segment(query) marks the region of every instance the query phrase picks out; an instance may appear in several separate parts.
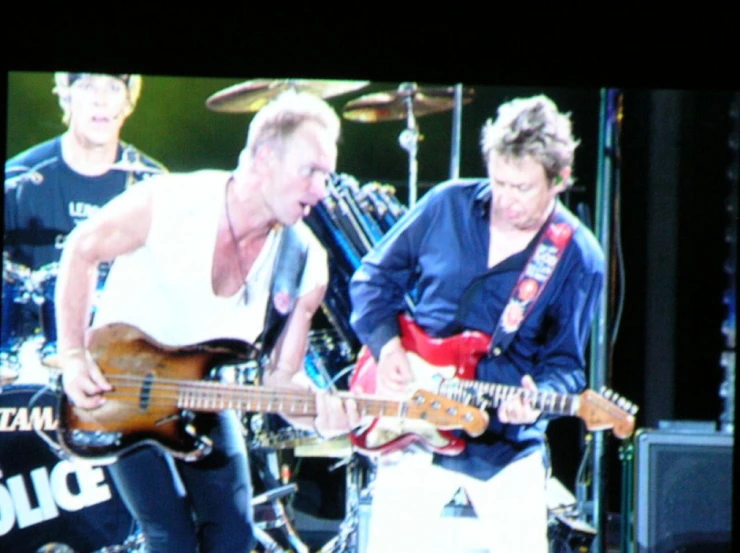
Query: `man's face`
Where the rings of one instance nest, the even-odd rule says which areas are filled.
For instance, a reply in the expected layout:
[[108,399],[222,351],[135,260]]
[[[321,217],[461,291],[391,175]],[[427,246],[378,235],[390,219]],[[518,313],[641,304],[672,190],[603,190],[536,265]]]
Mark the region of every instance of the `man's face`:
[[565,188],[564,184],[551,185],[542,164],[529,156],[518,158],[505,157],[492,153],[487,164],[488,173],[491,180],[493,194],[492,217],[499,225],[520,230],[537,230],[549,215],[548,209],[557,194]]
[[70,115],[69,129],[81,143],[92,147],[108,145],[118,141],[122,126],[130,111],[130,104],[126,84],[120,79],[110,75],[85,74],[70,85],[70,101],[69,105]]
[[279,223],[290,226],[310,212],[310,207],[314,206],[326,196],[328,175],[336,170],[337,147],[320,124],[312,121],[306,121],[299,126],[291,136],[284,141],[281,148],[273,151],[268,161],[271,165],[270,177],[261,190],[264,199]]

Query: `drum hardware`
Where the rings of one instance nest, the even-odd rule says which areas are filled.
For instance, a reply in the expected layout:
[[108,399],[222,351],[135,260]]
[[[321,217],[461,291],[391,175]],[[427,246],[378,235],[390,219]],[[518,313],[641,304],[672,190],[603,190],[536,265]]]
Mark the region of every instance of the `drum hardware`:
[[[146,553],[146,541],[143,534],[138,533],[132,535],[119,545],[107,546],[96,550],[91,553]],[[51,542],[37,549],[35,553],[84,553],[75,550],[66,544],[57,542]]]
[[19,370],[16,368],[9,365],[14,361],[10,359],[1,358],[0,363],[0,393],[3,387],[11,384],[17,380],[19,376]]
[[361,246],[363,253],[370,251],[373,247],[382,237],[382,233],[377,223],[363,207],[360,203],[359,190],[355,191],[346,186],[338,190],[339,196],[344,202],[339,205],[346,206],[344,215],[349,220],[354,222],[353,229],[361,241]]
[[165,171],[158,167],[150,166],[145,165],[142,161],[141,154],[131,146],[127,145],[123,150],[121,154],[121,158],[110,167],[111,170],[115,170],[134,173],[163,174]]
[[[44,338],[43,342],[40,348],[41,363],[46,365],[52,361],[46,362],[47,357],[56,354],[57,340],[55,291],[59,268],[59,262],[52,262],[33,272],[30,277],[32,289],[32,299],[39,311],[40,331]],[[112,264],[105,262],[99,264],[96,288],[93,300],[93,314],[100,295],[103,289]]]
[[35,553],[77,553],[72,548],[65,544],[56,542],[51,542],[37,549]]
[[417,184],[418,164],[417,160],[418,144],[422,139],[416,119],[423,116],[451,110],[463,103],[471,103],[474,91],[469,89],[456,91],[454,87],[419,87],[416,83],[406,82],[399,85],[396,91],[379,92],[362,96],[346,104],[342,111],[343,117],[351,121],[367,123],[375,123],[385,121],[406,120],[406,128],[399,134],[399,144],[409,154],[409,206],[413,206],[417,199]]
[[257,112],[271,100],[286,90],[293,90],[310,93],[325,99],[353,92],[368,85],[368,81],[294,79],[253,79],[225,88],[213,94],[206,101],[206,107],[212,111],[230,113],[244,113]]
[[366,459],[354,453],[329,468],[330,471],[342,466],[346,466],[346,494],[345,517],[340,524],[338,534],[328,542],[320,549],[318,553],[360,553],[364,552],[363,537],[359,535],[362,524],[360,511],[363,504],[368,503],[368,497],[371,493],[372,468]]
[[354,352],[362,345],[349,324],[351,310],[348,288],[350,278],[359,266],[361,258],[376,245],[384,233],[405,213],[406,209],[396,198],[392,187],[374,182],[360,186],[356,179],[346,174],[339,174],[334,176],[327,186],[327,197],[314,207],[306,219],[306,223],[327,251],[330,262],[329,284],[322,306],[322,311],[343,340]]
[[[409,103],[405,101],[411,99],[412,115],[417,118],[436,113],[452,110],[455,104],[455,92],[454,87],[420,87],[415,83],[401,83],[396,90],[367,94],[347,103],[342,110],[342,116],[348,120],[363,123],[373,123],[404,120],[408,118]],[[472,102],[474,90],[468,87],[462,91],[462,102],[466,104]]]
[[104,547],[92,553],[147,553],[146,540],[144,535],[140,533],[134,533],[125,540],[122,544]]
[[459,171],[461,123],[462,112],[463,94],[464,94],[462,84],[459,83],[454,86],[454,95],[453,122],[451,134],[451,150],[449,178],[452,180],[459,178]]
[[266,531],[281,529],[284,534],[282,538],[287,541],[289,545],[295,553],[308,553],[309,549],[307,545],[301,541],[288,516],[281,500],[297,491],[297,484],[287,484],[267,491],[253,497],[252,504],[254,511],[254,530],[255,536],[267,552],[281,553],[286,551],[278,541],[278,540]]
[[355,357],[349,344],[339,336],[335,329],[314,329],[309,332],[309,340],[305,362],[305,369],[309,377],[319,388],[337,391],[338,383],[343,390],[348,389],[348,373],[354,366]]
[[0,355],[2,359],[2,367],[8,367],[7,374],[11,374],[18,369],[17,356],[21,346],[29,334],[33,333],[35,325],[33,314],[29,309],[34,291],[31,279],[31,270],[26,266],[11,262],[6,251],[3,256],[2,305],[2,318],[0,322]]
[[322,441],[316,433],[308,430],[299,429],[289,426],[274,432],[268,432],[260,434],[252,441],[249,444],[250,451],[256,449],[270,449],[274,450],[293,449],[299,446],[315,444]]
[[38,185],[44,182],[44,177],[40,172],[25,168],[27,169],[21,169],[21,173],[11,177],[6,175],[4,183],[4,191],[7,192],[13,191],[26,182],[32,183]]
[[375,222],[380,232],[380,235],[385,234],[401,217],[405,212],[405,207],[395,198],[395,191],[391,186],[373,182],[363,186],[358,197],[360,204],[364,211],[370,215]]

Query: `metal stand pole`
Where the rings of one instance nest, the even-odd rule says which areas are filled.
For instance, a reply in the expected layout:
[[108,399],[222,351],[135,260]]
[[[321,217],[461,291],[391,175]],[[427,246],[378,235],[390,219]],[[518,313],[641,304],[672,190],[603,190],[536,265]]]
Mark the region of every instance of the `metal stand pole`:
[[460,136],[462,108],[462,83],[457,83],[454,88],[454,96],[453,119],[451,138],[451,150],[450,171],[449,176],[450,180],[459,178],[460,141]]
[[[608,372],[610,343],[609,330],[610,315],[608,298],[609,294],[610,256],[611,247],[610,232],[612,225],[613,184],[612,179],[613,172],[612,159],[615,149],[613,129],[615,125],[619,92],[613,89],[601,89],[599,148],[599,158],[597,179],[595,229],[596,235],[605,254],[607,280],[601,295],[597,318],[592,329],[590,356],[590,388],[598,390],[605,386]],[[591,516],[590,524],[597,529],[597,535],[593,544],[592,553],[604,553],[606,549],[606,528],[607,512],[604,508],[605,442],[604,433],[598,432],[593,435],[592,462],[591,460],[593,482],[590,499],[584,507],[585,512]]]
[[415,83],[402,83],[399,87],[399,92],[403,93],[407,114],[407,128],[399,135],[399,143],[409,154],[409,200],[408,204],[410,208],[416,203],[417,197],[417,173],[418,169],[417,160],[417,154],[419,134],[413,109],[413,104],[416,87]]

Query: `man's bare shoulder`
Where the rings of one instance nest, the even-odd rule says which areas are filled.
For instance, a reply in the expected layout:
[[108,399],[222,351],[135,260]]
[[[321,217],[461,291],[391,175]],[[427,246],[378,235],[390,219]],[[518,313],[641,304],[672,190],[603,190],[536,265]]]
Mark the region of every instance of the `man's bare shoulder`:
[[228,171],[212,169],[205,169],[189,172],[172,172],[160,174],[149,178],[142,182],[137,186],[145,186],[150,189],[153,193],[176,193],[179,191],[183,191],[187,188],[194,189],[203,189],[215,186],[220,183],[225,183],[230,174]]

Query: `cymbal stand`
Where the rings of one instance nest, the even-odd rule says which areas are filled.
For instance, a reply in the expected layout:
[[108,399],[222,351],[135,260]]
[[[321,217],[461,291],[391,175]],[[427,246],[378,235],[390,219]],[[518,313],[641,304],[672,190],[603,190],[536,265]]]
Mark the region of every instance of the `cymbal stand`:
[[413,107],[414,98],[417,88],[415,83],[403,83],[399,85],[399,91],[404,97],[404,101],[406,108],[407,118],[407,128],[403,130],[399,136],[399,144],[409,153],[409,207],[413,206],[417,199],[417,174],[418,170],[417,155],[419,136],[418,127],[415,119]]
[[372,478],[372,470],[358,454],[354,453],[349,457],[342,460],[329,468],[330,471],[345,465],[346,477],[346,494],[345,517],[340,525],[338,534],[320,549],[319,553],[361,553],[365,549],[360,541],[364,536],[359,536],[362,522],[360,518],[361,501],[369,491],[369,482]]
[[462,108],[462,84],[459,83],[454,86],[454,98],[453,119],[452,132],[450,169],[449,178],[454,179],[459,178],[460,146],[460,135]]

